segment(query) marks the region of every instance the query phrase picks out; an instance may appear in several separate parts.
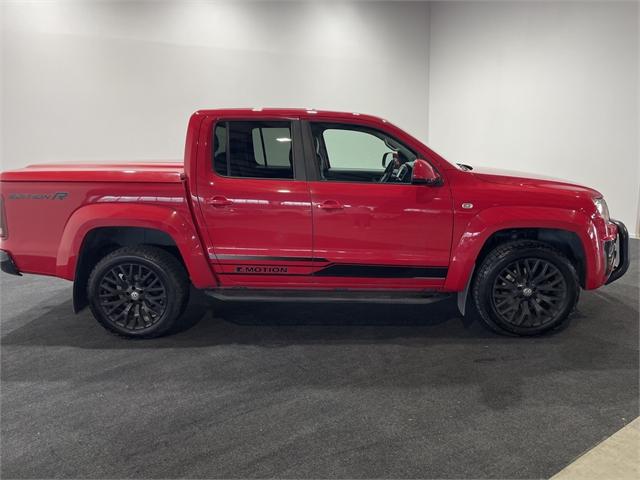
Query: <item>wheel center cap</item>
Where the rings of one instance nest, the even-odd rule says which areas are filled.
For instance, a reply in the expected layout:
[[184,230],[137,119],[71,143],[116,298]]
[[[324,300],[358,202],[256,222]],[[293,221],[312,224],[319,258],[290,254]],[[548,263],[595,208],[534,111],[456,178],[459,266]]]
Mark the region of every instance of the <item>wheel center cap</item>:
[[522,294],[526,297],[531,297],[533,293],[533,289],[529,287],[525,287],[522,291]]
[[130,296],[131,300],[135,301],[139,300],[140,296],[140,293],[136,291],[134,291],[130,293]]

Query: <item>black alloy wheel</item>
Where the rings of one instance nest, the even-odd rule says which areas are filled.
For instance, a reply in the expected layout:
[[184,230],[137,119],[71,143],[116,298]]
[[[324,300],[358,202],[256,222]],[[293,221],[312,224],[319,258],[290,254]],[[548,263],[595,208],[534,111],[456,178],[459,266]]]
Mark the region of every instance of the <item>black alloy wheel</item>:
[[103,275],[99,285],[100,306],[105,316],[114,324],[124,329],[134,331],[150,327],[158,321],[166,309],[168,299],[166,287],[160,276],[142,263],[124,262],[113,267]]
[[497,314],[504,322],[521,327],[539,327],[553,320],[564,307],[567,301],[567,284],[561,272],[551,262],[538,258],[526,258],[516,260],[503,268],[494,281],[492,295],[493,305]]
[[158,247],[142,245],[131,247],[122,247],[102,258],[93,269],[89,278],[87,292],[91,310],[94,316],[107,330],[123,336],[135,338],[147,338],[161,336],[177,329],[188,299],[190,284],[184,267],[174,255]]
[[480,318],[488,327],[500,333],[525,336],[536,335],[552,330],[564,324],[579,299],[580,287],[575,265],[564,254],[552,246],[536,240],[518,240],[498,245],[486,255],[476,271],[472,285],[472,299]]

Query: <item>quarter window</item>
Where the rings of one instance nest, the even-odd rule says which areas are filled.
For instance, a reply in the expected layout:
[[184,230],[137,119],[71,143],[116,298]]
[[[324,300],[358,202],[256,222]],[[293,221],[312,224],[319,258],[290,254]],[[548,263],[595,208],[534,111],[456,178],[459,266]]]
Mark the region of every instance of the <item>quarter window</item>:
[[293,142],[291,123],[286,121],[230,121],[217,124],[214,130],[213,148],[213,162],[215,171],[220,175],[234,177],[294,179],[292,146]]

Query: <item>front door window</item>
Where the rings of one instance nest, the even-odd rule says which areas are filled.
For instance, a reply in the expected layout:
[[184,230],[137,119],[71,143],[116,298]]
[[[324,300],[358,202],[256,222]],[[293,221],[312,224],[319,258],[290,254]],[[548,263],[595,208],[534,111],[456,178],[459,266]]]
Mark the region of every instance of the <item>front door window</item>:
[[321,179],[331,181],[358,182],[410,183],[412,165],[417,156],[413,151],[386,134],[373,129],[350,125],[322,123],[312,122],[311,126],[316,154],[320,167]]

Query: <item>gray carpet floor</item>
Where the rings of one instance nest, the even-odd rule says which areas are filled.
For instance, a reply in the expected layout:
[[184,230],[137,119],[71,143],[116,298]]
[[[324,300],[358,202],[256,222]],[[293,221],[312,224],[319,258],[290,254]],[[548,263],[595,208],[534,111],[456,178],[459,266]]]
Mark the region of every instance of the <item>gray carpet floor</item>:
[[429,306],[238,304],[210,304],[197,294],[188,311],[196,325],[176,336],[146,341],[129,341],[109,335],[87,313],[71,314],[71,284],[60,280],[31,276],[19,278],[1,275],[1,478],[67,477],[82,478],[252,477],[447,478],[537,478],[549,476],[638,416],[639,314],[638,241],[632,242],[634,257],[630,272],[618,282],[594,292],[585,292],[568,327],[538,339],[507,338],[490,333],[473,319],[461,319],[452,300]]

